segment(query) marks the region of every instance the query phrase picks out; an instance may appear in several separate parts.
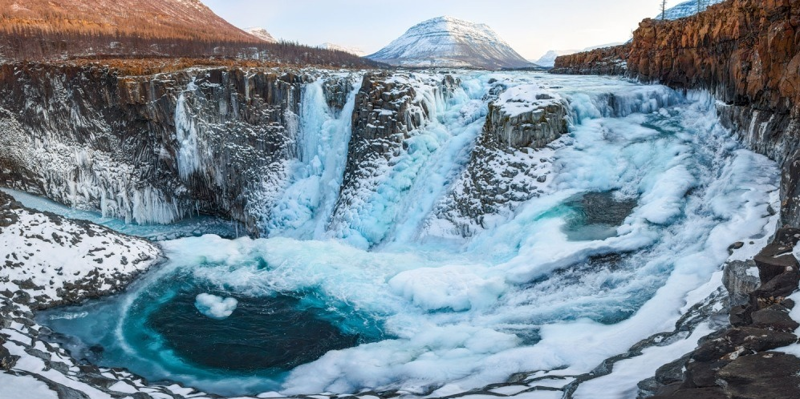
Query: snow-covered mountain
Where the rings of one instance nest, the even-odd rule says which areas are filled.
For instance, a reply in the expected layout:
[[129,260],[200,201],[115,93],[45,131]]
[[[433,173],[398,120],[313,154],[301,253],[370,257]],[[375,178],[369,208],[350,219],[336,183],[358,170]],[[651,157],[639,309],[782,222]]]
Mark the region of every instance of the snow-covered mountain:
[[276,43],[277,41],[266,29],[259,27],[254,27],[252,28],[247,28],[245,31],[251,35],[256,37],[266,42],[272,43]]
[[316,47],[321,49],[337,51],[341,51],[361,57],[365,56],[367,54],[359,48],[343,46],[331,43],[326,42]]
[[[696,14],[700,11],[703,11],[710,6],[724,1],[726,0],[699,0],[700,8],[698,11],[698,0],[689,0],[666,10],[665,15],[665,19],[670,20],[675,20],[691,16]],[[656,16],[657,20],[662,18],[661,12]]]
[[493,70],[507,68],[526,68],[535,66],[521,56],[495,33],[490,27],[484,24],[478,24],[450,17],[438,17],[421,23],[411,28],[403,35],[378,52],[366,58],[392,65],[408,67],[462,67],[488,69]]
[[558,56],[568,55],[576,53],[581,50],[550,50],[536,61],[533,61],[535,64],[547,68],[551,68],[555,65],[555,61]]

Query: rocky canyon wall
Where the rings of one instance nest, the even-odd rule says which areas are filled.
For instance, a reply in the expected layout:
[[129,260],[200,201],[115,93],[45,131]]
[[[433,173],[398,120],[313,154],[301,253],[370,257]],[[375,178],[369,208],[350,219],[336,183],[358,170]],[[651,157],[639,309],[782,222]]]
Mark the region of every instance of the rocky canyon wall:
[[0,184],[32,192],[74,207],[101,211],[105,214],[140,223],[168,223],[196,213],[212,214],[239,220],[254,233],[260,215],[247,209],[269,201],[271,188],[277,184],[283,173],[283,160],[293,156],[296,131],[296,117],[303,82],[309,78],[292,73],[219,68],[139,77],[118,75],[112,70],[100,67],[56,67],[40,65],[7,65],[0,68],[0,149]]
[[[800,162],[800,133],[800,43],[800,0],[730,0],[711,7],[698,15],[673,21],[645,19],[635,32],[632,43],[624,46],[561,57],[557,59],[553,72],[577,74],[587,73],[624,75],[644,81],[659,82],[676,88],[711,91],[720,102],[718,111],[723,123],[734,130],[748,147],[775,160],[784,166],[782,224],[800,227],[800,189],[797,179]],[[625,68],[609,68],[602,65],[625,65]]]

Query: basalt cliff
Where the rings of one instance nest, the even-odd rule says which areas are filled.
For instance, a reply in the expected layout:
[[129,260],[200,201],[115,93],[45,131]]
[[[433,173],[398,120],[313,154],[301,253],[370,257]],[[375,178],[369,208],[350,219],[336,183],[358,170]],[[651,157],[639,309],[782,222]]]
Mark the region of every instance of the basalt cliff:
[[[273,208],[285,195],[294,195],[291,186],[308,174],[343,179],[340,189],[308,206],[314,209],[330,208],[324,218],[331,221],[321,228],[342,232],[355,229],[350,220],[354,212],[368,212],[366,200],[383,180],[386,169],[416,151],[412,144],[418,131],[437,121],[437,105],[447,102],[460,87],[454,76],[373,72],[365,73],[301,69],[222,67],[193,68],[149,75],[135,75],[103,65],[8,64],[0,67],[0,169],[0,185],[42,195],[61,203],[138,223],[171,223],[199,213],[236,221],[253,236],[269,236],[286,216],[310,225],[314,222]],[[513,115],[506,115],[502,96],[507,88],[498,84],[490,101],[488,117],[478,106],[471,118],[487,121],[477,150],[493,152],[492,159],[543,147],[567,132],[567,103],[543,91]],[[480,224],[480,217],[497,212],[493,193],[472,190],[469,205],[448,204],[439,211],[443,219],[459,218],[452,230],[470,231],[464,224]],[[474,177],[482,174],[487,157],[478,157],[472,161],[463,180],[515,181],[515,176],[534,172],[521,164],[509,164],[501,170],[505,177]],[[347,161],[338,172],[323,155],[306,153],[316,147],[312,140],[339,140],[351,137],[340,149]],[[327,138],[311,138],[307,132],[323,130],[312,123],[329,123],[340,127]],[[380,243],[390,231],[370,232],[369,242]],[[519,201],[529,200],[533,185],[519,188]],[[307,172],[297,173],[297,163],[307,164]],[[527,178],[533,183],[542,178],[535,173]],[[383,212],[384,217],[396,218],[401,216]]]
[[800,277],[797,260],[790,255],[800,236],[796,229],[800,224],[800,107],[800,0],[727,0],[697,15],[672,21],[645,19],[634,33],[633,41],[628,45],[561,57],[557,59],[553,73],[622,75],[644,81],[659,82],[679,89],[708,91],[716,97],[719,117],[747,146],[777,161],[782,167],[781,202],[781,225],[772,243],[750,262],[759,269],[759,279],[748,282],[740,264],[728,264],[726,272],[726,285],[731,295],[730,327],[703,339],[699,348],[680,359],[661,368],[655,378],[640,383],[642,397],[675,398],[787,398],[799,396],[796,373],[800,368],[797,358],[769,351],[798,341],[794,333],[798,326],[787,316],[796,303],[786,298],[795,291]]

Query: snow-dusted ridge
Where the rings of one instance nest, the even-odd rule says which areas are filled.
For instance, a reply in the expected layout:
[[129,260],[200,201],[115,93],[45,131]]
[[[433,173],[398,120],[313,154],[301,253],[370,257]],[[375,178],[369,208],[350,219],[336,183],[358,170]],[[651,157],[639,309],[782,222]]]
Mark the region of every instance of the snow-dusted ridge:
[[316,47],[322,49],[336,51],[340,51],[352,54],[361,57],[362,57],[368,54],[359,48],[340,45],[332,43],[326,42]]
[[410,28],[406,33],[381,50],[366,57],[372,60],[398,66],[415,68],[426,67],[458,67],[494,70],[501,69],[532,68],[537,66],[523,58],[491,29],[488,25],[474,23],[447,16],[427,20]]
[[264,28],[258,27],[246,28],[245,31],[251,35],[269,43],[275,43],[278,41]]

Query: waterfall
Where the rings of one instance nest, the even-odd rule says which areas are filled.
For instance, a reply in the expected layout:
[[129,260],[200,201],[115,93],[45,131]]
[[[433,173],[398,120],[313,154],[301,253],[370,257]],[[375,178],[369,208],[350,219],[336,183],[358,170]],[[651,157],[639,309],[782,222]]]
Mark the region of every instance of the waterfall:
[[187,94],[194,93],[197,89],[194,77],[191,82],[187,85],[186,90],[182,91],[177,102],[175,114],[176,139],[179,145],[178,152],[177,163],[179,174],[182,180],[187,180],[191,174],[200,169],[200,159],[198,147],[198,134],[196,124],[192,117],[191,111],[187,103]]
[[[351,133],[352,117],[356,96],[360,87],[360,83],[349,82],[354,85],[341,112],[336,112],[330,108],[325,96],[323,86],[328,78],[320,78],[304,87],[302,93],[300,113],[298,117],[296,158],[290,162],[290,177],[281,197],[272,210],[266,229],[270,236],[284,236],[305,239],[325,238],[325,230],[337,200],[346,164]],[[342,77],[333,77],[333,79],[345,79]]]

